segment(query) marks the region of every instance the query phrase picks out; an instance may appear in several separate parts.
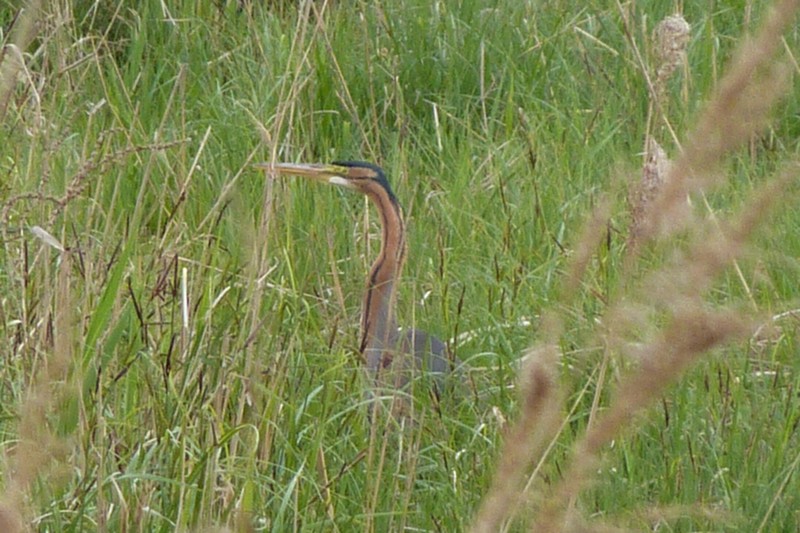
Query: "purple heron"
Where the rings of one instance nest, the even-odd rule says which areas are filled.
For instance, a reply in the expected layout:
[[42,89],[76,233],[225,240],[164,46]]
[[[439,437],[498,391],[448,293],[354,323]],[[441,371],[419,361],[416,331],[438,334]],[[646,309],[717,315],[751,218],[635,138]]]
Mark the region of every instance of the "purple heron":
[[362,305],[360,353],[376,386],[399,390],[405,387],[415,372],[429,373],[438,378],[451,371],[451,364],[446,345],[436,337],[416,329],[399,329],[396,316],[396,296],[397,284],[406,256],[406,236],[401,207],[382,169],[376,165],[364,162],[342,161],[328,165],[280,163],[272,164],[258,164],[257,167],[276,174],[300,176],[357,191],[367,196],[378,212],[382,233],[381,249],[368,274]]

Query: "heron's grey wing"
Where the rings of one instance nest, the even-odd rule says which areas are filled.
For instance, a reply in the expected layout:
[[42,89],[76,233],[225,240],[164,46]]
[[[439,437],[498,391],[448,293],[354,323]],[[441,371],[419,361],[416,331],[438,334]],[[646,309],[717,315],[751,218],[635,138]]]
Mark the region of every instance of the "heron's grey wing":
[[448,356],[448,351],[446,345],[438,338],[423,331],[416,329],[411,329],[404,332],[404,341],[407,352],[413,354],[417,366],[428,372],[440,374],[448,374],[451,370],[451,362]]

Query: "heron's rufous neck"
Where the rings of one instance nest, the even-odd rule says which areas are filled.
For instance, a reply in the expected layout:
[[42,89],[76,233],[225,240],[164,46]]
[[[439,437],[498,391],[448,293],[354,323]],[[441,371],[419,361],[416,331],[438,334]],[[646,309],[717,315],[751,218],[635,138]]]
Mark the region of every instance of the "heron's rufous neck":
[[382,233],[382,240],[379,254],[372,266],[367,281],[367,285],[362,308],[362,335],[361,350],[367,361],[369,370],[376,371],[387,362],[382,360],[384,351],[393,349],[392,344],[397,336],[397,323],[395,313],[396,296],[395,283],[401,272],[405,256],[405,237],[403,220],[401,210],[394,195],[383,186],[377,185],[366,193],[379,212]]

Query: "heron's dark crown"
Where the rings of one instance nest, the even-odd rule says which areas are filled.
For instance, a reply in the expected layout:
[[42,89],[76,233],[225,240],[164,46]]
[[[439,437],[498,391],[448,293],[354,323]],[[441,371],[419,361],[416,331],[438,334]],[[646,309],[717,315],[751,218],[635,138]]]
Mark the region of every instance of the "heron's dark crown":
[[344,167],[367,169],[373,173],[370,176],[361,178],[352,178],[348,176],[347,178],[355,180],[360,179],[368,179],[380,185],[389,193],[390,197],[394,200],[395,196],[390,184],[382,168],[379,166],[373,163],[362,161],[335,161],[331,164]]
[[343,161],[333,161],[332,164],[340,166],[355,168],[364,168],[369,169],[381,176],[385,176],[383,169],[379,166],[375,164],[369,162],[363,161],[355,161],[345,160]]

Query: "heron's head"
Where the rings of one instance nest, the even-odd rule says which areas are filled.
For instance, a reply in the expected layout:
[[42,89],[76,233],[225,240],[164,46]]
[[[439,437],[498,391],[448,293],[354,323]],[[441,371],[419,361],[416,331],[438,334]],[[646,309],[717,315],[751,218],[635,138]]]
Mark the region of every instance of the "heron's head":
[[393,197],[393,193],[382,169],[378,166],[371,163],[358,161],[338,161],[331,164],[259,163],[254,166],[276,174],[300,176],[359,191],[367,194],[379,187],[383,189]]

